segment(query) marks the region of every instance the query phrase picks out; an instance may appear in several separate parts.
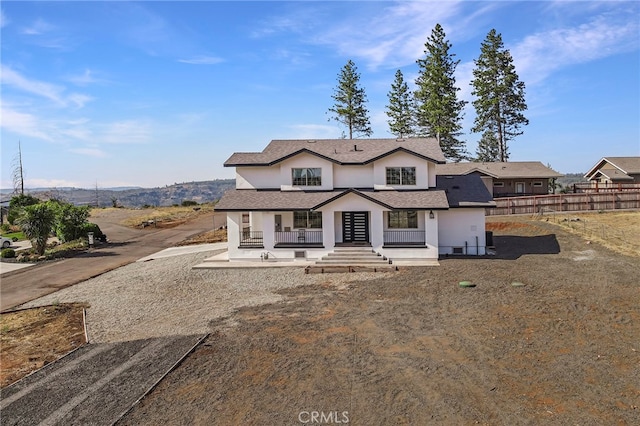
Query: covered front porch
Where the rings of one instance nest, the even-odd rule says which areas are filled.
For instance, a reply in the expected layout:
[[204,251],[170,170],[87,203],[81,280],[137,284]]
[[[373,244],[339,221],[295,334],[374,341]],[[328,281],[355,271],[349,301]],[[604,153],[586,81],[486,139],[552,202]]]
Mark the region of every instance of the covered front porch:
[[349,211],[330,209],[304,212],[296,211],[228,212],[229,260],[263,259],[266,255],[272,259],[290,260],[295,259],[319,259],[338,247],[352,246],[359,247],[370,247],[373,251],[390,258],[438,258],[437,211],[391,211],[377,207],[367,210]]

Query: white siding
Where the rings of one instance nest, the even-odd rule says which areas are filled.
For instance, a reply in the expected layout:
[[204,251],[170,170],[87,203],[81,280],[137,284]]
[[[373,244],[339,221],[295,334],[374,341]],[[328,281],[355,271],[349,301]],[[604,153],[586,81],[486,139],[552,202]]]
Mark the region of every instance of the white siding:
[[334,165],[333,171],[334,177],[334,188],[372,188],[373,184],[374,168],[372,164],[367,165],[355,166],[346,166]]
[[[296,190],[302,188],[316,190],[329,190],[333,189],[333,163],[318,157],[310,154],[302,153],[280,163],[280,186],[281,190]],[[292,168],[321,168],[322,185],[305,187],[292,186]]]
[[[428,162],[408,153],[400,152],[383,158],[374,163],[373,186],[377,189],[428,189],[431,183],[431,179],[429,171],[429,164]],[[406,186],[388,186],[386,183],[386,167],[416,167],[416,185]],[[435,172],[433,172],[433,186],[435,186]]]
[[278,189],[280,186],[280,166],[271,166],[269,167],[236,167],[236,189]]
[[462,248],[464,254],[474,255],[479,254],[484,255],[486,242],[485,229],[485,214],[484,209],[476,208],[465,208],[463,209],[454,209],[438,212],[438,238],[440,255],[453,254],[453,247]]

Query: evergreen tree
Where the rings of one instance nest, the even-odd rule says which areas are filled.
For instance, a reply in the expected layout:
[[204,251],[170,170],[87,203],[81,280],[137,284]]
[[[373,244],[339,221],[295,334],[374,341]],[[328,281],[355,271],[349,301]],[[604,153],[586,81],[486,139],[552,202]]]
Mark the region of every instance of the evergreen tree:
[[388,122],[391,133],[400,138],[414,134],[414,113],[412,100],[408,85],[404,80],[401,70],[396,70],[395,79],[388,94],[389,102],[386,113],[389,118]]
[[499,144],[494,131],[487,130],[483,134],[476,151],[476,161],[485,162],[492,162],[499,161]]
[[417,106],[416,119],[420,134],[424,136],[435,137],[438,141],[446,157],[457,162],[466,158],[465,142],[458,139],[461,134],[463,111],[466,102],[457,99],[457,93],[460,89],[456,85],[454,73],[459,61],[454,59],[454,54],[448,53],[451,45],[446,39],[445,33],[441,25],[437,24],[426,43],[425,58],[416,61],[419,67],[419,74],[416,80],[416,84],[418,88],[414,94]]
[[338,77],[338,85],[334,90],[332,97],[336,103],[328,110],[336,115],[332,118],[348,128],[349,139],[353,139],[354,134],[358,134],[369,136],[373,133],[371,128],[367,110],[365,106],[367,99],[364,89],[359,86],[360,75],[357,71],[357,67],[350,59],[342,69]]
[[[490,140],[497,144],[498,156],[492,161],[507,161],[509,156],[507,143],[522,133],[521,126],[528,124],[528,119],[521,113],[527,109],[524,96],[525,92],[525,84],[519,80],[510,52],[504,48],[501,35],[493,28],[481,45],[481,52],[479,58],[475,61],[474,78],[471,83],[473,87],[472,95],[478,98],[472,102],[477,114],[472,132],[485,132],[490,131],[495,133],[495,138]],[[482,134],[485,141],[489,140]]]

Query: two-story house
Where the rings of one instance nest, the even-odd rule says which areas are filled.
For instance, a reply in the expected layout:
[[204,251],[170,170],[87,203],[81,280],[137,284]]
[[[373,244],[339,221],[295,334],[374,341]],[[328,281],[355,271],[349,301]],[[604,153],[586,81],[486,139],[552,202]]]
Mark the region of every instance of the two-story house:
[[485,208],[496,206],[479,176],[436,176],[436,165],[446,161],[436,139],[411,138],[407,139],[327,140],[274,140],[260,153],[234,153],[223,165],[236,168],[236,189],[226,192],[216,206],[216,211],[227,212],[228,260],[260,260],[267,255],[270,260],[319,259],[340,246],[369,246],[381,255],[397,261],[427,259],[435,259],[444,254],[485,254]]

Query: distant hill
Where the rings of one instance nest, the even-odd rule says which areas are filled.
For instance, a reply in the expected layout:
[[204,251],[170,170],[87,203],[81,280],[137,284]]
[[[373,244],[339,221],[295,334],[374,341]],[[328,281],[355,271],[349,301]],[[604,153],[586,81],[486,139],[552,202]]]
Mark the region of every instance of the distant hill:
[[[113,205],[115,200],[118,206],[131,207],[154,206],[168,206],[180,204],[184,201],[195,201],[200,204],[219,200],[226,191],[235,187],[235,179],[219,179],[220,180],[183,183],[155,188],[116,188],[102,189],[56,188],[24,190],[29,194],[43,200],[54,198],[60,199],[76,205],[89,205],[103,207],[109,207]],[[8,194],[3,194],[3,200],[11,196]]]
[[557,179],[557,183],[561,185],[563,186],[561,187],[567,187],[579,182],[584,182],[588,181],[584,178],[584,173],[565,173],[564,176]]

